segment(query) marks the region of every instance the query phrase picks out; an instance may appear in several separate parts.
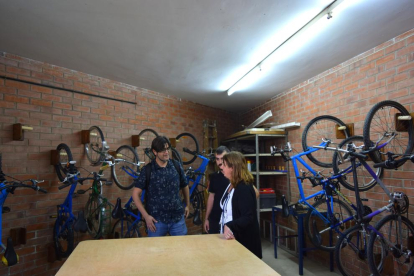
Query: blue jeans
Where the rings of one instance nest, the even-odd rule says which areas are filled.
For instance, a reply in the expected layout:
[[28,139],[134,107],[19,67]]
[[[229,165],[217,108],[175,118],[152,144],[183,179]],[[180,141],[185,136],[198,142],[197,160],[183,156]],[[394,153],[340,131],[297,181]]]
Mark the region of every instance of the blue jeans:
[[187,228],[185,223],[184,216],[183,216],[180,221],[179,221],[175,223],[164,223],[159,221],[156,223],[154,223],[156,228],[156,232],[150,232],[152,231],[148,230],[148,237],[157,237],[164,236],[168,233],[172,236],[179,236],[186,235],[187,233]]

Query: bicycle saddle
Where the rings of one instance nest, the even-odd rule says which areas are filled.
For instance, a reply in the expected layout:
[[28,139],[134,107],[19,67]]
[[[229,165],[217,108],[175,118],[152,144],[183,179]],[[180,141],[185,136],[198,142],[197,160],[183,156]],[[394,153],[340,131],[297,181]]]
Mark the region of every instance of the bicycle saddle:
[[8,266],[12,266],[18,263],[19,259],[19,258],[15,251],[13,247],[12,239],[9,237],[7,240],[7,247],[5,251],[3,258],[2,256],[2,261],[4,265]]
[[117,199],[116,203],[112,212],[112,218],[116,219],[120,219],[124,217],[124,213],[121,206],[121,198],[117,198]]
[[86,220],[84,216],[84,212],[83,211],[79,211],[77,220],[75,222],[73,227],[74,231],[79,232],[86,233],[87,229],[87,227]]

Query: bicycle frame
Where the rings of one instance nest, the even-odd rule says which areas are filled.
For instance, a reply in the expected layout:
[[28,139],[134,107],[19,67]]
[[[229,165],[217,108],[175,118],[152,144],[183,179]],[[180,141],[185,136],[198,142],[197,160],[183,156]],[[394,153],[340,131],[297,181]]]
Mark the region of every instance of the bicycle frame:
[[[309,150],[298,154],[291,157],[289,157],[292,162],[294,169],[298,187],[300,196],[298,203],[305,204],[308,208],[313,210],[318,217],[323,220],[327,224],[331,222],[311,205],[307,201],[312,198],[320,196],[325,196],[327,202],[328,214],[330,218],[333,214],[333,197],[326,197],[326,190],[328,187],[334,191],[352,207],[356,212],[357,207],[343,194],[330,182],[333,180],[339,178],[344,174],[352,171],[352,167],[348,168],[340,174],[334,175],[328,178],[320,179],[320,182],[322,186],[322,190],[308,196],[305,196],[302,184],[297,162],[301,164],[311,173],[316,177],[321,177],[319,173],[310,167],[301,157],[313,152],[320,150],[319,148],[310,147]],[[338,225],[333,225],[332,228],[335,228],[348,221],[354,218],[350,217],[338,223]],[[323,148],[327,146],[328,142],[324,142],[319,145]]]
[[[70,181],[71,181],[71,185],[68,194],[65,199],[63,203],[57,206],[57,219],[66,215],[67,215],[68,219],[65,222],[65,226],[74,222],[76,219],[72,211],[72,207],[73,195],[77,186],[78,182],[78,178],[76,174]],[[60,234],[55,232],[56,236]],[[63,229],[65,229],[64,226]]]
[[[5,201],[9,193],[6,188],[0,191],[0,237],[2,237],[2,209]],[[0,245],[3,250],[6,250],[6,246],[1,242],[1,238],[0,241]],[[1,183],[0,184],[0,188],[2,188],[6,186],[3,182]],[[1,249],[0,252],[2,251]]]
[[[382,181],[375,173],[372,169],[365,161],[363,158],[355,157],[351,157],[351,161],[352,165],[344,170],[338,175],[339,177],[346,173],[352,172],[355,174],[356,169],[357,165],[355,162],[356,158],[360,162],[358,166],[362,165],[368,172],[377,182],[384,191],[388,196],[390,198],[390,202],[393,202],[394,197],[392,193],[387,189],[385,185]],[[390,210],[393,203],[387,205],[363,217],[362,204],[359,196],[359,192],[357,180],[356,175],[354,176],[355,186],[355,190],[357,202],[357,206],[355,209],[353,204],[352,206],[357,212],[357,220],[361,221],[370,220],[375,216],[385,211]],[[351,216],[326,229],[319,232],[322,233],[326,231],[337,227],[344,223],[349,221],[355,219],[355,216]],[[324,142],[320,145],[314,147],[309,150],[317,150],[321,149],[337,151],[342,151],[335,148],[327,147],[326,142]],[[391,138],[386,142],[382,145],[376,146],[375,150],[381,149],[393,139]],[[372,226],[368,225],[369,229],[372,230],[372,229],[382,237],[381,233],[378,233]],[[318,216],[325,221],[327,221],[327,219],[320,215],[320,213],[316,211]],[[306,203],[308,206],[310,204]],[[312,206],[311,208],[315,210]]]
[[[198,168],[194,170],[194,175],[196,175],[196,179],[192,179],[190,175],[187,175],[187,180],[190,187],[190,202],[192,201],[191,196],[201,181],[207,168],[207,167],[209,160],[208,158],[203,156],[199,154],[197,154],[197,157],[203,160],[202,161],[201,165]],[[190,186],[190,182],[192,183]]]

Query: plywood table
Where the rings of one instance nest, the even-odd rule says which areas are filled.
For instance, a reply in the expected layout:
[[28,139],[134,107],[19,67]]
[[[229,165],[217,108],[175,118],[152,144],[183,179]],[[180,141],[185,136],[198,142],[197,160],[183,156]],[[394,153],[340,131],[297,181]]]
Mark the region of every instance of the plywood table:
[[279,274],[235,240],[226,240],[220,235],[187,235],[189,236],[146,238],[82,241],[72,253],[58,272],[57,276],[78,276],[85,275],[89,276],[108,275],[206,275],[241,275],[266,275],[281,276]]

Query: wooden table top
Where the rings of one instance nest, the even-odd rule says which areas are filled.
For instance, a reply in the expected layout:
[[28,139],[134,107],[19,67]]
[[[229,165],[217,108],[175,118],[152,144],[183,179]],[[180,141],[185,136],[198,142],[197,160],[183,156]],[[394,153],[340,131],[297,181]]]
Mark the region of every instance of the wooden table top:
[[279,274],[235,240],[225,240],[222,235],[192,235],[169,237],[98,240],[84,241],[79,244],[60,269],[56,275],[61,276],[85,275],[89,276],[112,275],[206,275],[262,275],[281,276]]

